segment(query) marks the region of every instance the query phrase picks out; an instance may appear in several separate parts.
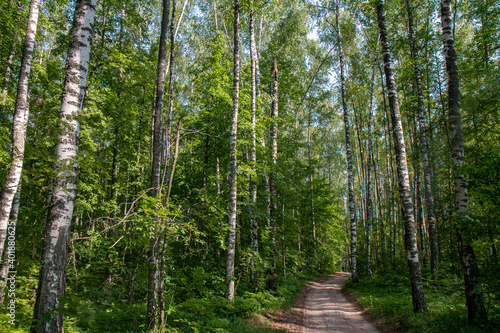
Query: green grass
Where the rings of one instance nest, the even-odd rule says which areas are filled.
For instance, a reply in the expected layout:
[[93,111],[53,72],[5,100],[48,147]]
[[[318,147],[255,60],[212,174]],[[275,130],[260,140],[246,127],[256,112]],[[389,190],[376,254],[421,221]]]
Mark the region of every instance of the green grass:
[[456,332],[487,333],[500,331],[500,305],[493,294],[485,294],[488,312],[489,324],[483,327],[473,327],[468,324],[462,281],[455,276],[440,277],[440,285],[436,287],[426,281],[424,286],[428,312],[424,314],[414,315],[412,311],[410,284],[408,274],[403,272],[382,272],[370,278],[362,276],[358,284],[353,284],[350,278],[345,286],[375,319],[381,319],[387,329],[403,332]]
[[[317,278],[318,274],[302,272],[288,277],[279,281],[277,292],[262,291],[253,293],[246,291],[237,296],[233,303],[223,297],[214,295],[196,298],[181,299],[166,309],[168,316],[166,332],[205,332],[230,333],[283,332],[279,330],[254,326],[249,318],[254,314],[261,314],[265,312],[289,308],[306,283]],[[112,294],[105,297],[105,290],[100,290],[99,297],[92,297],[93,293],[87,293],[83,295],[68,295],[65,307],[64,331],[70,333],[145,332],[146,312],[146,302],[134,303],[116,299]],[[32,316],[32,304],[27,293],[19,294],[16,310],[16,326],[2,325],[8,321],[8,312],[4,309],[0,310],[0,333],[7,332],[28,332]]]

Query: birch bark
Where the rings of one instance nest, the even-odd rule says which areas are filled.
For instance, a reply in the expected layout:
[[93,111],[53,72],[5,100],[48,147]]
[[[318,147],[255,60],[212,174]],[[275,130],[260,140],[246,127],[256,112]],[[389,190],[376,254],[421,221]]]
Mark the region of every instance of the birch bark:
[[272,144],[271,148],[272,154],[272,163],[271,170],[269,174],[270,192],[271,199],[270,212],[271,220],[270,218],[271,234],[271,277],[268,283],[269,289],[273,290],[277,290],[277,246],[276,241],[277,219],[277,204],[278,196],[277,198],[276,178],[278,135],[278,102],[279,94],[278,90],[279,86],[278,77],[277,59],[275,55],[273,62],[272,79],[273,77],[272,91],[271,120],[272,120],[271,131],[271,138]]
[[345,132],[347,166],[348,176],[348,201],[350,221],[351,231],[351,239],[350,243],[351,251],[351,271],[352,281],[356,283],[359,281],[357,271],[357,233],[354,190],[354,177],[353,170],[351,146],[349,122],[345,90],[344,65],[344,60],[342,46],[342,38],[340,30],[338,17],[339,15],[339,6],[337,2],[336,7],[336,27],[338,39],[337,40],[340,64],[341,91],[341,95],[343,111]]
[[45,332],[50,333],[63,332],[63,305],[61,299],[65,293],[67,255],[70,229],[73,211],[76,187],[76,164],[79,134],[79,123],[77,116],[82,107],[86,85],[92,38],[93,26],[97,0],[77,0],[75,8],[72,35],[72,41],[68,54],[66,66],[66,73],[59,116],[61,122],[59,126],[60,132],[58,143],[55,148],[56,161],[55,166],[56,175],[48,210],[47,225],[44,237],[44,243],[41,261],[41,267],[33,320],[32,333],[38,333]]
[[368,128],[368,153],[366,183],[366,218],[367,234],[366,238],[367,256],[367,275],[372,277],[371,264],[372,227],[373,205],[371,194],[371,165],[374,160],[373,155],[372,132],[373,104],[373,97],[376,65],[379,57],[375,56],[372,72],[371,82],[370,89],[370,103],[369,107]]
[[424,103],[420,69],[419,64],[419,60],[413,25],[413,16],[410,1],[406,1],[407,6],[408,18],[409,34],[414,66],[414,70],[417,89],[418,113],[418,124],[420,136],[420,150],[421,150],[424,175],[424,191],[429,239],[431,254],[431,272],[434,276],[437,280],[438,260],[438,253],[436,232],[432,197],[431,190],[431,171],[428,154],[426,132],[426,127],[424,115],[425,107]]
[[478,289],[480,276],[479,271],[467,226],[470,222],[469,214],[467,186],[464,176],[459,170],[465,163],[464,150],[460,109],[460,96],[458,68],[456,62],[456,52],[454,46],[453,27],[453,23],[451,15],[451,0],[441,0],[441,16],[443,40],[443,51],[445,56],[446,68],[448,79],[448,119],[451,138],[451,149],[455,181],[454,185],[455,191],[455,211],[459,219],[456,231],[457,233],[458,247],[460,260],[464,274],[466,305],[468,309],[468,318],[470,323],[475,325],[487,322],[487,315],[483,300],[482,295]]
[[226,275],[228,295],[228,299],[234,301],[235,291],[234,275],[235,255],[236,231],[237,203],[237,129],[239,98],[239,80],[240,74],[239,51],[239,14],[240,7],[239,0],[235,0],[234,9],[234,39],[233,62],[234,69],[233,84],[233,102],[230,133],[230,190],[228,232],[228,245],[227,252]]
[[251,139],[250,162],[253,175],[250,178],[250,195],[251,205],[249,205],[250,231],[251,246],[252,250],[251,267],[251,279],[252,283],[257,284],[256,263],[255,263],[258,258],[258,224],[257,220],[253,215],[253,210],[257,203],[257,183],[255,179],[256,175],[256,118],[257,76],[257,52],[255,39],[254,18],[254,2],[251,0],[250,5],[249,31],[250,35],[250,46],[251,68]]
[[[40,1],[40,0],[31,0],[25,40],[17,90],[17,96],[13,120],[12,141],[12,149],[11,154],[12,160],[3,189],[0,204],[0,249],[4,249],[4,243],[6,238],[8,222],[13,200],[20,180],[23,166],[27,124],[29,116],[29,90],[28,88],[33,54],[35,43]],[[0,252],[0,261],[3,258]]]
[[399,105],[395,80],[393,72],[391,55],[385,22],[385,11],[383,7],[383,0],[378,0],[376,5],[379,33],[382,46],[382,52],[390,107],[395,148],[399,189],[402,208],[402,214],[404,225],[404,236],[405,250],[410,277],[412,293],[413,309],[414,312],[422,312],[427,311],[425,297],[422,282],[418,253],[415,220],[410,187],[410,182],[407,164],[406,149]]

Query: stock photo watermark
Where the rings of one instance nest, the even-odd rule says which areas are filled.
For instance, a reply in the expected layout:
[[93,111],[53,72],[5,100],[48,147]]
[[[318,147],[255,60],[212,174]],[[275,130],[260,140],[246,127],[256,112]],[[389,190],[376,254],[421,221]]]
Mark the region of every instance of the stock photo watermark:
[[17,275],[16,266],[16,245],[15,241],[16,235],[16,227],[15,223],[11,222],[8,226],[7,235],[7,245],[6,249],[5,258],[8,264],[8,269],[6,281],[6,293],[9,300],[6,307],[7,307],[9,315],[9,319],[8,323],[15,326],[16,310],[16,273]]

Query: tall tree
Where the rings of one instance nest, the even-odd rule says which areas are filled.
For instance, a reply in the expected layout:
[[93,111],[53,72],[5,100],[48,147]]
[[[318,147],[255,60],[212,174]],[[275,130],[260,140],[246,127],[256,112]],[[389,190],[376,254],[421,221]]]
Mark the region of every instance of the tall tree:
[[[167,118],[165,128],[166,126],[165,159],[165,169],[161,184],[167,184],[167,193],[163,201],[168,205],[170,196],[173,173],[175,169],[175,161],[177,156],[174,157],[171,173],[169,169],[170,164],[171,142],[171,130],[174,96],[173,92],[174,78],[174,49],[177,30],[174,32],[176,9],[176,0],[172,0],[172,11],[170,23],[170,50],[168,63],[169,79],[168,102]],[[164,293],[165,271],[165,257],[167,244],[165,240],[165,234],[162,229],[160,245],[161,244],[159,280],[158,287],[159,285],[158,295],[159,303],[160,325],[163,330],[165,323],[165,306]],[[182,11],[177,27],[178,28],[182,18]],[[178,138],[177,142],[175,149],[178,149]],[[176,136],[178,137],[179,133],[178,131]]]
[[249,215],[251,228],[250,233],[252,254],[251,263],[251,279],[254,284],[257,284],[255,262],[258,258],[258,223],[256,218],[253,213],[257,203],[257,189],[256,172],[257,162],[256,157],[257,153],[256,148],[256,119],[257,80],[258,70],[257,72],[258,57],[255,36],[255,24],[254,1],[251,0],[250,5],[249,29],[250,39],[251,76],[251,139],[250,162],[253,175],[250,178],[250,197],[251,203],[249,206]]
[[414,71],[417,90],[418,112],[418,124],[420,136],[420,148],[422,156],[423,169],[424,173],[424,191],[429,239],[431,254],[431,272],[436,280],[437,277],[438,263],[438,255],[437,240],[434,216],[433,205],[431,190],[431,170],[429,160],[427,147],[426,128],[424,115],[425,107],[424,103],[419,60],[413,24],[413,15],[410,1],[407,0],[408,25],[413,61]]
[[411,195],[410,184],[407,162],[406,148],[403,130],[395,80],[393,72],[391,55],[385,22],[385,11],[383,7],[384,0],[377,0],[376,7],[379,33],[382,46],[382,51],[387,90],[388,90],[389,104],[391,114],[397,169],[399,188],[404,226],[404,242],[407,261],[410,274],[411,287],[412,291],[413,311],[418,312],[427,311],[419,260],[415,220]]
[[[371,265],[372,227],[373,205],[372,197],[371,192],[372,188],[371,181],[371,167],[374,162],[373,153],[372,130],[373,108],[373,98],[375,78],[376,67],[378,60],[377,54],[375,57],[372,72],[370,88],[370,98],[368,122],[368,156],[366,174],[366,226],[367,230],[366,235],[367,259],[367,275],[372,277]],[[376,55],[377,53],[375,50]]]
[[348,203],[350,220],[351,236],[350,244],[351,252],[351,273],[353,282],[357,283],[359,281],[357,271],[357,233],[354,190],[354,178],[352,158],[349,121],[346,98],[345,88],[344,65],[344,59],[342,45],[342,37],[339,22],[339,0],[336,4],[336,21],[337,39],[340,67],[341,90],[341,94],[344,122],[347,166],[348,178]]
[[235,256],[236,230],[237,204],[237,126],[238,118],[239,96],[240,62],[239,64],[239,42],[240,38],[239,23],[240,7],[239,0],[235,0],[234,11],[234,35],[233,66],[234,70],[233,77],[233,94],[232,111],[230,131],[230,188],[229,211],[229,221],[227,254],[226,275],[228,294],[228,299],[234,300],[235,292],[234,274]]
[[277,246],[276,241],[277,219],[277,204],[278,200],[277,191],[276,177],[278,141],[278,106],[279,92],[278,69],[276,56],[274,56],[272,74],[272,92],[271,115],[272,122],[271,127],[271,159],[272,163],[269,175],[269,180],[271,200],[270,205],[271,247],[271,276],[268,284],[270,290],[277,290]]
[[66,66],[66,73],[59,116],[60,120],[59,128],[60,132],[55,150],[56,161],[55,166],[56,175],[54,181],[47,220],[36,301],[34,309],[34,318],[31,333],[51,332],[49,333],[63,332],[63,306],[61,298],[65,295],[67,258],[69,238],[76,188],[76,164],[79,135],[79,122],[77,116],[82,107],[84,98],[92,39],[93,26],[97,0],[77,0],[75,8],[71,44],[68,54]]
[[443,42],[443,49],[446,65],[446,70],[448,78],[448,121],[451,138],[451,151],[454,168],[455,211],[458,216],[458,224],[456,229],[459,255],[464,275],[466,301],[466,305],[468,309],[468,319],[471,324],[478,324],[487,322],[487,315],[481,292],[478,290],[479,284],[479,270],[475,256],[467,226],[470,222],[468,217],[469,213],[467,186],[464,176],[460,169],[465,164],[464,149],[460,108],[460,99],[459,78],[453,32],[453,24],[451,8],[451,0],[441,0],[441,15]]
[[12,160],[7,177],[6,181],[3,188],[0,204],[0,262],[2,259],[2,253],[7,232],[9,217],[13,201],[21,176],[23,166],[27,125],[29,116],[29,105],[28,101],[29,87],[29,79],[36,36],[40,2],[37,0],[31,0],[29,14],[22,59],[17,91],[17,95],[13,121],[12,142],[12,149],[11,154]]
[[[155,101],[153,115],[152,151],[151,180],[151,195],[153,198],[160,199],[161,187],[161,165],[162,145],[161,141],[162,135],[162,124],[163,102],[165,86],[165,74],[167,47],[167,39],[169,24],[170,0],[163,0],[161,28],[159,47],[158,60],[157,64]],[[160,220],[158,216],[154,216],[155,224],[154,236],[150,238],[149,249],[148,301],[147,309],[148,319],[148,328],[153,329],[157,327],[158,323],[158,304],[160,277],[159,260],[160,234]]]

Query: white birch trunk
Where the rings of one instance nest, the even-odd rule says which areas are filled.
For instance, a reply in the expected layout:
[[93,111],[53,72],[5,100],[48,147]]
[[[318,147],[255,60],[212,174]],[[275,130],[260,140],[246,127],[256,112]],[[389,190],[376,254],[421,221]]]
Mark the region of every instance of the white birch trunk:
[[277,288],[277,246],[276,241],[277,219],[277,200],[278,202],[276,183],[277,155],[278,139],[278,99],[279,95],[278,88],[279,90],[278,76],[277,59],[275,55],[273,62],[272,77],[273,77],[272,92],[271,117],[272,122],[271,129],[271,136],[272,146],[271,144],[272,163],[269,174],[270,196],[270,215],[271,237],[271,267],[270,274],[271,276],[268,282],[269,289],[275,291]]
[[355,209],[354,184],[354,179],[351,148],[350,131],[345,92],[344,66],[344,62],[342,46],[342,38],[340,30],[338,17],[339,15],[339,6],[337,3],[336,8],[336,27],[338,38],[339,57],[340,61],[341,85],[341,93],[343,112],[345,132],[347,168],[348,176],[348,203],[350,220],[351,236],[350,244],[351,250],[351,273],[352,281],[356,283],[359,282],[357,270],[357,225]]
[[[76,163],[78,147],[79,131],[78,113],[82,107],[86,84],[92,39],[93,25],[97,0],[78,0],[75,9],[72,33],[72,41],[68,54],[66,66],[66,73],[59,116],[61,123],[59,128],[61,132],[55,150],[56,160],[55,169],[57,173],[50,203],[41,262],[41,268],[34,312],[33,332],[59,333],[63,331],[63,306],[60,299],[65,295],[66,272],[66,263],[70,228],[73,211],[76,187]],[[48,314],[50,319],[46,320]]]
[[391,56],[385,23],[385,11],[383,7],[383,0],[377,1],[377,11],[378,25],[382,49],[387,88],[388,92],[392,123],[396,157],[399,188],[404,226],[404,236],[405,250],[410,277],[412,293],[413,309],[414,312],[422,312],[427,311],[421,275],[416,233],[415,219],[411,195],[406,153],[406,147],[403,130],[395,80],[393,72]]
[[431,190],[431,170],[429,162],[428,152],[427,148],[426,127],[424,116],[424,104],[418,53],[414,33],[413,22],[413,18],[410,1],[407,0],[407,4],[409,33],[414,65],[414,70],[417,89],[418,113],[418,120],[420,136],[420,147],[422,155],[422,159],[424,175],[424,190],[425,200],[431,255],[431,271],[434,275],[434,278],[437,279],[438,262],[438,253],[436,232],[432,197]]
[[372,227],[373,205],[371,194],[371,166],[374,159],[373,157],[372,132],[373,104],[373,96],[375,76],[376,65],[379,57],[375,56],[372,73],[370,89],[370,103],[369,107],[368,130],[368,152],[366,183],[366,219],[367,233],[366,237],[367,257],[367,275],[372,277],[371,265]]
[[[28,86],[36,35],[39,10],[39,0],[31,0],[28,22],[18,83],[16,104],[14,113],[12,137],[12,160],[6,180],[4,184],[0,205],[0,249],[4,249],[4,244],[6,237],[8,222],[13,200],[20,180],[23,166],[27,124],[29,116],[29,90]],[[0,262],[2,257],[0,252]]]
[[469,215],[467,185],[464,176],[458,169],[465,164],[464,151],[460,110],[460,96],[458,68],[456,62],[456,52],[454,47],[453,26],[453,22],[451,16],[451,0],[441,0],[441,14],[443,41],[443,50],[445,57],[448,80],[448,94],[449,112],[448,116],[451,139],[451,150],[454,167],[455,189],[455,212],[459,217],[459,221],[457,227],[457,234],[459,255],[464,274],[464,278],[466,301],[469,322],[474,325],[487,322],[487,315],[482,296],[478,288],[480,274],[471,241],[468,234]]
[[252,283],[257,284],[256,261],[258,258],[258,221],[253,215],[253,210],[256,206],[257,202],[257,195],[256,168],[256,110],[257,84],[257,52],[255,39],[254,18],[253,0],[251,0],[250,7],[249,29],[250,37],[251,74],[251,141],[250,162],[253,175],[250,178],[250,195],[251,205],[249,205],[250,231],[250,236],[252,252],[251,265],[251,278]]
[[239,8],[240,10],[239,0],[235,0],[234,11],[234,46],[233,61],[234,68],[233,87],[233,102],[230,133],[230,189],[229,212],[229,220],[227,256],[226,271],[227,288],[229,300],[233,301],[235,294],[234,272],[235,258],[236,228],[237,204],[237,129],[239,98],[239,78],[240,74],[239,53]]

